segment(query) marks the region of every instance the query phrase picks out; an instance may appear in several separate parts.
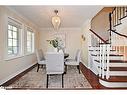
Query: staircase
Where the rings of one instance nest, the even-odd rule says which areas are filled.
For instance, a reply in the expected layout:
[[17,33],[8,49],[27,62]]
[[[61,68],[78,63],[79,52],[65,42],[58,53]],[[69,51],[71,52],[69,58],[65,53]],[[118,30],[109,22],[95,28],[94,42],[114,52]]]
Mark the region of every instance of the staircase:
[[111,13],[109,13],[110,30],[109,28],[108,31],[109,33],[110,31],[110,35],[108,40],[105,40],[94,31],[90,29],[92,37],[93,36],[96,43],[95,45],[89,46],[89,66],[90,70],[94,72],[99,78],[99,82],[104,86],[110,88],[127,88],[127,64],[126,51],[127,43],[126,45],[127,40],[127,36],[124,34],[120,33],[120,31],[117,31],[120,25],[120,28],[124,21],[124,20],[127,16],[127,7],[115,7]]

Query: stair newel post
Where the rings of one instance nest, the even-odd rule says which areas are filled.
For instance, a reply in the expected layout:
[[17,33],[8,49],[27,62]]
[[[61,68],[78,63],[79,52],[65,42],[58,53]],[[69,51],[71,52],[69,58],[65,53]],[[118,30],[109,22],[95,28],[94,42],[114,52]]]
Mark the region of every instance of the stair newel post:
[[[100,51],[99,56],[100,67],[99,70],[99,75],[101,78],[102,74],[102,45],[100,43],[99,48],[100,48],[99,51],[100,49],[99,53]],[[100,42],[101,42],[101,41],[100,40]]]
[[[119,44],[118,46],[118,50],[119,50],[118,54],[120,54],[121,53],[120,46]],[[116,40],[120,40],[121,42],[121,37],[117,37],[119,38]]]
[[106,58],[106,78],[107,80],[110,76],[109,75],[110,70],[109,72],[109,60],[110,48],[110,44],[107,44],[106,52],[107,50],[106,55],[107,55]]
[[105,72],[104,71],[105,59],[105,44],[102,44],[102,78],[104,78]]
[[98,38],[97,50],[96,48],[97,52],[97,57],[96,57],[98,60],[99,56],[99,51],[100,53],[99,48],[99,43],[101,43],[100,39]]
[[[119,49],[118,42],[116,45],[117,55],[119,53]],[[114,45],[117,41],[118,37],[117,34],[115,38],[115,42]]]
[[[126,54],[125,56],[126,52],[126,47],[127,46],[123,45],[123,60],[126,60]],[[124,37],[124,42],[125,44],[126,40]]]
[[110,42],[111,44],[111,39],[112,33],[111,35],[112,25],[112,16],[110,12],[109,15],[109,20],[110,24],[109,22],[110,26]]
[[105,46],[104,58],[104,70],[106,70],[106,66],[107,56],[107,45],[105,43],[104,48]]

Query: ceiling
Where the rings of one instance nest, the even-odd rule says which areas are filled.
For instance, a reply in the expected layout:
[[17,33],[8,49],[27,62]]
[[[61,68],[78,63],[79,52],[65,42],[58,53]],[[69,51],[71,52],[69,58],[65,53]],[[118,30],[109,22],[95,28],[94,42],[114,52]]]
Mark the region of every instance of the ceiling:
[[59,11],[59,15],[61,19],[61,27],[64,28],[76,27],[77,28],[81,27],[87,19],[90,19],[96,15],[103,7],[104,6],[90,6],[86,5],[82,6],[54,6],[43,5],[41,6],[35,5],[31,6],[29,5],[27,6],[9,6],[9,8],[13,9],[17,12],[24,16],[35,24],[40,28],[52,28],[51,19],[51,17],[55,15],[53,11],[56,9]]

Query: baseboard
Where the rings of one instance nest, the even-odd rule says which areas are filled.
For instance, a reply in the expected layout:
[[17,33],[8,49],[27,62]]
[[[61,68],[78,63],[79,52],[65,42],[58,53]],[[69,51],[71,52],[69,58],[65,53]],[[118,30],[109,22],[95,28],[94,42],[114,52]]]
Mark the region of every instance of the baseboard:
[[81,59],[80,61],[83,65],[89,69],[89,65],[88,67]]
[[28,66],[21,70],[20,70],[13,74],[8,76],[8,77],[2,80],[0,80],[0,86],[4,86],[8,84],[9,81],[14,80],[13,78],[15,78],[19,75],[26,71],[38,63],[36,62],[34,62],[34,63]]

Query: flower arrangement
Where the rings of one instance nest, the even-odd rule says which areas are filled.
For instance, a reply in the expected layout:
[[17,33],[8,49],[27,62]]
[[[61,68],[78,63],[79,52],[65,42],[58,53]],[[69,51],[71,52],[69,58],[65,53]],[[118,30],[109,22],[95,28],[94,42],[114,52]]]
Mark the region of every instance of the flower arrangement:
[[58,38],[56,38],[52,40],[47,40],[55,49],[56,47],[58,52],[60,49],[63,49],[63,44],[61,39],[57,37]]
[[58,40],[56,39],[52,40],[46,40],[55,48],[59,47],[58,46]]

